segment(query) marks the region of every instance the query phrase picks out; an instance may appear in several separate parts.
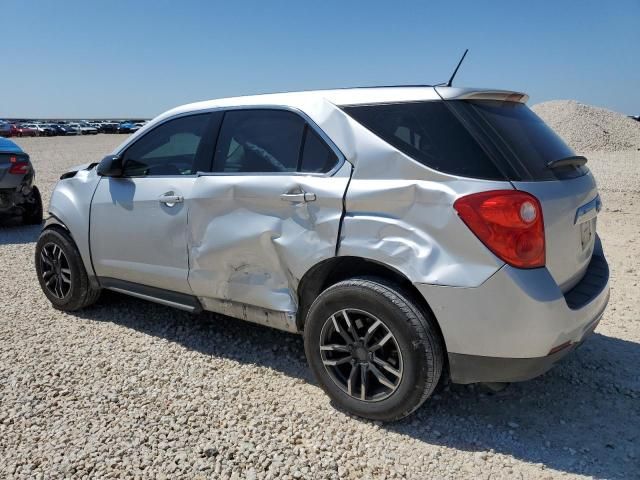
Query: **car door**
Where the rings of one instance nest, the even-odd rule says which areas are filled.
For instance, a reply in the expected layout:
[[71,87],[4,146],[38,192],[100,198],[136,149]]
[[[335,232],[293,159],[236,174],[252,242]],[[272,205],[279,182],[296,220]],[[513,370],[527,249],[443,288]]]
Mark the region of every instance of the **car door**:
[[183,116],[166,121],[148,132],[137,140],[122,153],[123,173],[121,177],[105,177],[100,180],[93,198],[91,209],[90,242],[93,265],[98,277],[135,283],[190,294],[188,282],[187,225],[188,206],[196,178],[196,171],[210,166],[214,141],[221,114],[207,113]]
[[351,166],[323,133],[309,120],[297,113],[280,109],[238,109],[225,112],[215,152],[213,172],[199,176],[193,189],[189,217],[189,253],[190,261],[189,282],[194,293],[208,310],[242,312],[247,317],[247,310],[220,309],[220,305],[239,304],[283,312],[295,312],[297,308],[296,287],[302,276],[313,265],[335,254],[343,208],[343,198],[351,173]]

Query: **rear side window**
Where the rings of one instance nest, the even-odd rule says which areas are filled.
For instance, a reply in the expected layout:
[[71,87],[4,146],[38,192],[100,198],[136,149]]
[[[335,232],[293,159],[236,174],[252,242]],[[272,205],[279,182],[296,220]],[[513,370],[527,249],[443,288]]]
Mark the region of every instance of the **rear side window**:
[[303,119],[294,113],[280,110],[234,110],[226,112],[224,118],[216,148],[214,160],[214,171],[230,173],[252,173],[295,172],[298,168],[299,153],[301,148],[305,123]]
[[429,167],[442,172],[459,176],[498,180],[504,180],[504,176],[499,171],[489,157],[459,120],[442,101],[383,104],[342,107],[346,112],[356,120],[388,143],[417,161]]

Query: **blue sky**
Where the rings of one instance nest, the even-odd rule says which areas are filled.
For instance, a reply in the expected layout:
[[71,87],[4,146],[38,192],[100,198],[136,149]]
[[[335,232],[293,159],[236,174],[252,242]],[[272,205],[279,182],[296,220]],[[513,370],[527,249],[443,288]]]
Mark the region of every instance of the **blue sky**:
[[433,83],[446,80],[465,47],[471,50],[455,81],[457,85],[504,88],[525,91],[531,95],[531,104],[550,99],[569,98],[631,114],[640,114],[640,0],[593,1],[483,2],[301,1],[223,2],[186,0],[174,1],[75,1],[21,0],[3,2],[1,15],[3,46],[0,56],[0,117],[108,117],[153,116],[178,104],[204,99],[265,92],[380,84]]

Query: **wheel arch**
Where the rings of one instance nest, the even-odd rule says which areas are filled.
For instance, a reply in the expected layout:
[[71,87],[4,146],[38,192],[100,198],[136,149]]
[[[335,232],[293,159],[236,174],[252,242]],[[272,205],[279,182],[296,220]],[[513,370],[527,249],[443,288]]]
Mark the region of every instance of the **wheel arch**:
[[93,288],[101,288],[98,280],[94,273],[93,266],[90,261],[88,266],[83,255],[77,240],[70,228],[66,225],[64,221],[51,212],[45,220],[40,235],[48,230],[56,230],[68,236],[80,253],[80,258],[85,268],[89,282]]
[[303,331],[307,313],[311,305],[321,292],[332,285],[350,278],[367,276],[379,278],[397,286],[417,305],[430,315],[433,320],[446,354],[446,343],[437,318],[427,301],[409,279],[399,271],[380,262],[366,258],[353,256],[337,256],[320,262],[308,270],[298,284],[298,308],[296,320],[296,325],[299,331]]
[[57,228],[60,229],[72,237],[73,237],[69,229],[64,222],[54,215],[50,214],[45,220],[42,229],[42,231],[53,228]]

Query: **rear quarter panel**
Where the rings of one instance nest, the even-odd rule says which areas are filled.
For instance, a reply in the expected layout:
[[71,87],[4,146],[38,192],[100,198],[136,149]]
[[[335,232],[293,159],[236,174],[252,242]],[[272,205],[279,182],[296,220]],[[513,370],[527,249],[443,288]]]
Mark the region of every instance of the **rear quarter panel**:
[[377,261],[398,270],[414,283],[471,287],[480,285],[504,264],[483,245],[459,218],[453,207],[454,201],[461,196],[476,192],[497,189],[514,189],[509,182],[477,180],[442,174],[424,166],[398,151],[355,122],[351,124],[356,155],[355,170],[346,195],[346,209],[338,255],[363,257]]

